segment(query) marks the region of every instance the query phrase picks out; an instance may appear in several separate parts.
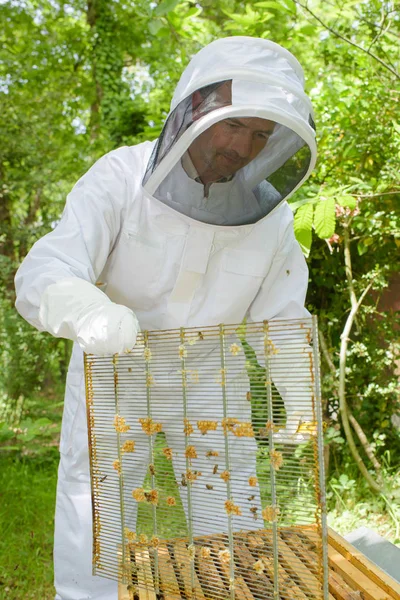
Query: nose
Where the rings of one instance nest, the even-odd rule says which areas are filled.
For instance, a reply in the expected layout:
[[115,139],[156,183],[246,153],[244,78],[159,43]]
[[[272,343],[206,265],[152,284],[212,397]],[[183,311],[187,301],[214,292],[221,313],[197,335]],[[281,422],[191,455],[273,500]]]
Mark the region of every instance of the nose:
[[243,128],[235,137],[231,144],[230,149],[235,151],[242,159],[246,159],[250,157],[252,152],[253,144],[252,132],[247,131]]

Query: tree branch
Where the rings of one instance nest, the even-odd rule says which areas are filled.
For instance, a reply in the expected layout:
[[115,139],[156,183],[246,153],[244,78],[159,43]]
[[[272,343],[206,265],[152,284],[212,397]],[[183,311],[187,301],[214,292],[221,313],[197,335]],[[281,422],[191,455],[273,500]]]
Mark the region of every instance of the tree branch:
[[323,331],[319,329],[318,334],[320,346],[324,357],[327,363],[332,374],[336,377],[336,369],[332,360],[330,356],[325,338],[322,332]]
[[[364,17],[356,10],[356,12],[357,16],[360,21],[372,26],[373,27],[377,28],[382,29],[379,25],[368,20]],[[400,35],[390,29],[385,29],[385,33],[392,35],[400,39]]]
[[349,337],[354,320],[364,298],[372,286],[373,281],[367,286],[358,301],[355,294],[352,278],[352,272],[348,223],[344,224],[344,252],[346,275],[351,303],[351,310],[348,316],[341,336],[339,374],[339,386],[338,390],[339,396],[339,404],[343,427],[350,451],[353,456],[360,471],[368,483],[372,490],[378,493],[382,493],[381,487],[374,479],[369,472],[362,459],[357,449],[350,426],[348,410],[346,400],[346,370],[347,352]]
[[345,270],[350,298],[352,308],[356,307],[357,301],[356,295],[354,290],[352,270],[351,259],[349,238],[348,229],[348,225],[344,223],[344,252],[345,266]]
[[393,195],[400,194],[400,190],[394,190],[396,191],[388,192],[383,192],[375,194],[351,194],[351,195],[362,198],[370,198],[379,197],[385,195]]
[[379,477],[381,470],[381,465],[377,459],[374,453],[364,432],[360,425],[353,415],[348,411],[349,420],[352,424],[353,428],[357,435],[359,440],[363,447],[368,457],[373,465],[376,472]]
[[[366,454],[370,460],[379,477],[381,472],[381,465],[377,459],[365,434],[359,423],[350,411],[346,402],[347,413],[349,420]],[[336,369],[329,352],[325,338],[321,330],[319,330],[319,337],[320,347],[325,360],[332,374],[336,379]],[[334,395],[338,397],[338,390],[334,389]]]
[[326,24],[312,11],[308,7],[297,0],[293,0],[295,4],[296,4],[302,8],[306,11],[315,19],[327,30],[340,39],[367,54],[382,65],[386,69],[392,73],[396,78],[400,80],[400,74],[381,59],[375,54],[364,48],[363,48],[348,38],[343,36]]

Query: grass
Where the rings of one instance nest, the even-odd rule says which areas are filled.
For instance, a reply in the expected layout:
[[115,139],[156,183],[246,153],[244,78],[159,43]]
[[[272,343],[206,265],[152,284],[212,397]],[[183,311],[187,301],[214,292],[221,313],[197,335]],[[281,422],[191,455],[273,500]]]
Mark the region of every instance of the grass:
[[48,452],[46,459],[40,458],[17,457],[7,454],[0,455],[0,546],[0,600],[26,600],[30,599],[53,600],[54,596],[52,561],[53,533],[57,464],[57,452]]

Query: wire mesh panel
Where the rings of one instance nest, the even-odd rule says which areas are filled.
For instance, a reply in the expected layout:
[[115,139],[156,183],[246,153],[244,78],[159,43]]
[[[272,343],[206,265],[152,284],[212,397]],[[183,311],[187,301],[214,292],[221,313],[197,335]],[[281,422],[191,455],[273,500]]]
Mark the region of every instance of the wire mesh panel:
[[327,583],[325,501],[323,486],[323,453],[316,320],[313,318],[142,333],[131,353],[106,357],[85,356],[85,365],[93,505],[93,573],[125,582],[130,598],[152,597],[212,600],[312,599],[328,598]]

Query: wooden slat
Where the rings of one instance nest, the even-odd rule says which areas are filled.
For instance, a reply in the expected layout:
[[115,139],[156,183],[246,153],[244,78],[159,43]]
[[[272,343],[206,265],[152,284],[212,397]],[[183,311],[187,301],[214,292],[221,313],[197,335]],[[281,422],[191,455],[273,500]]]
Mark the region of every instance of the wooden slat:
[[[315,550],[311,550],[306,546],[304,545],[304,541],[298,535],[288,531],[285,531],[282,537],[287,545],[292,548],[293,552],[300,557],[301,560],[304,564],[310,575],[314,575],[317,580],[318,577],[318,562],[316,559],[316,554]],[[329,600],[335,600],[336,597],[331,589],[328,596]],[[341,578],[344,585],[347,585]]]
[[[120,582],[118,584],[118,600],[134,600],[133,592],[130,592],[127,585]],[[125,556],[125,568],[126,566],[131,573],[131,567],[130,552],[128,549]],[[119,547],[118,552],[118,560],[122,568],[123,567],[122,562],[122,547]]]
[[[337,573],[339,573],[346,583],[354,590],[363,592],[363,600],[394,600],[384,590],[368,578],[369,577],[352,564],[338,551],[328,543],[328,561],[330,569],[332,569]],[[307,538],[315,545],[315,540],[310,535],[308,531],[304,531],[301,535]]]
[[[293,577],[293,573],[297,569],[284,569],[284,565],[281,560],[281,546],[284,542],[278,538],[279,575],[279,580],[283,579],[288,586],[288,579],[291,583],[290,584],[296,586],[296,593],[298,598],[302,598],[302,594],[306,598],[309,592],[308,587],[303,585],[301,581],[299,581],[299,577]],[[271,565],[273,565],[272,554],[273,550],[272,541],[272,532],[268,531],[258,532],[253,537],[260,542],[271,557]],[[317,584],[317,588],[311,591],[311,596],[317,598],[315,591],[321,588]],[[299,560],[298,568],[304,572],[304,566]],[[286,548],[288,552],[291,552],[290,548]],[[298,557],[294,556],[294,560]],[[296,571],[295,575],[297,575]]]
[[139,600],[156,600],[156,596],[154,586],[152,573],[150,563],[150,558],[148,550],[142,548],[142,549],[135,549],[135,559],[137,567],[137,571],[139,592]]
[[361,571],[347,560],[341,553],[328,544],[328,555],[329,563],[333,570],[339,573],[348,584],[355,590],[360,590],[364,596],[363,600],[392,600],[393,597],[389,596],[386,591],[385,591],[372,581]]
[[314,595],[316,598],[320,595],[323,582],[318,580],[315,576],[292,550],[282,537],[279,540],[279,559],[283,564],[286,570],[293,573],[292,577],[295,581],[298,580],[298,584],[301,589],[308,594]]
[[126,584],[119,583],[118,586],[118,600],[132,600],[132,596],[129,591]]
[[[228,593],[223,581],[216,567],[213,557],[202,559],[196,555],[196,568],[198,571],[200,583],[203,591],[207,598],[226,598]],[[206,540],[204,537],[201,541],[201,545],[211,549],[212,551],[212,538],[208,537]],[[221,536],[220,539],[224,539]]]
[[[396,600],[400,600],[400,584],[387,574],[380,569],[363,554],[338,534],[329,527],[329,537],[328,537],[330,545],[340,552],[349,562],[355,566]],[[400,564],[399,566],[399,573],[400,571]]]
[[191,598],[195,597],[198,600],[207,600],[207,599],[202,590],[196,572],[194,575],[194,590],[192,590],[191,563],[190,557],[185,542],[177,541],[173,543],[175,559],[184,583],[186,597]]
[[293,551],[297,554],[304,563],[310,572],[318,578],[319,568],[318,562],[316,559],[316,548],[310,549],[311,543],[307,540],[302,539],[296,532],[296,534],[285,532],[283,538],[286,544],[291,547]]
[[[240,573],[236,572],[234,576],[235,582],[235,600],[254,600],[254,598]],[[226,578],[228,586],[229,588],[230,572],[230,567],[229,563],[225,563],[219,560],[220,567]],[[216,550],[217,554],[221,550],[225,550],[226,548],[224,544],[220,542],[213,542],[213,546]]]
[[[346,582],[340,574],[336,573],[328,565],[329,573],[328,583],[329,589],[329,596],[330,600],[332,597],[338,600],[350,600],[352,597],[359,598],[359,592],[351,588]],[[317,567],[316,554],[317,551],[316,546],[317,540],[314,534],[308,535],[306,530],[296,532],[299,540],[299,550],[303,553],[307,560],[307,564],[312,571],[316,572]],[[354,595],[358,593],[358,597]]]
[[262,598],[267,593],[273,596],[273,587],[272,580],[268,579],[265,573],[256,573],[253,568],[253,566],[256,560],[251,553],[248,548],[244,545],[243,540],[235,542],[235,563],[242,573],[245,573],[247,584],[255,599]]
[[[269,578],[273,581],[274,579],[274,569],[272,545],[272,537],[270,543],[265,543],[266,541],[256,533],[252,532],[251,536],[249,535],[252,548],[252,553],[256,554],[257,559],[262,558]],[[298,587],[297,582],[292,579],[286,572],[280,563],[278,567],[279,586],[280,596],[283,596],[287,600],[309,600],[303,591]]]
[[166,546],[162,545],[158,549],[158,556],[159,572],[161,580],[161,587],[163,594],[163,600],[181,600],[181,595],[178,582],[175,575],[172,559]]
[[360,591],[351,589],[342,578],[342,577],[333,571],[330,571],[329,576],[329,589],[332,593],[335,600],[362,600],[362,596]]

